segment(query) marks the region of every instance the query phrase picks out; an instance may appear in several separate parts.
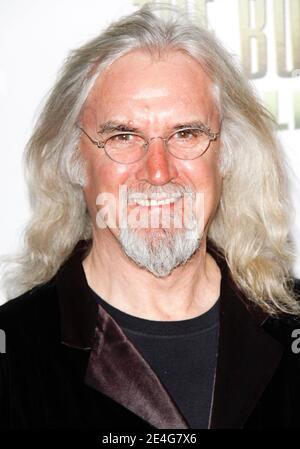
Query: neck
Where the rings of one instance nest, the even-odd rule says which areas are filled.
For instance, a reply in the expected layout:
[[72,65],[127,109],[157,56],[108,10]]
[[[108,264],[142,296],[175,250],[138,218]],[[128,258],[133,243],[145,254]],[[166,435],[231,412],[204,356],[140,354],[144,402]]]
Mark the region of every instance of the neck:
[[146,270],[139,267],[124,254],[117,240],[107,229],[94,235],[91,250],[83,262],[83,266],[88,284],[96,293],[113,306],[131,315],[151,320],[180,320],[192,318],[208,311],[215,303],[219,297],[221,276],[220,271],[215,261],[206,250],[206,236],[202,239],[200,248],[187,263],[174,269],[169,276],[158,278]]

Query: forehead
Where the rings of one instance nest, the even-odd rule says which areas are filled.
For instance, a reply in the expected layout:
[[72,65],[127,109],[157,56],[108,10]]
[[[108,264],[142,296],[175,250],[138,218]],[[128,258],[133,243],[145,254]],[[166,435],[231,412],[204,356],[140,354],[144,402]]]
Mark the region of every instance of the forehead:
[[160,120],[163,114],[167,118],[177,113],[196,115],[202,114],[208,119],[216,109],[212,91],[212,82],[204,71],[199,62],[190,56],[180,51],[172,51],[165,53],[160,57],[151,55],[141,50],[136,50],[126,54],[115,61],[99,75],[88,97],[85,106],[88,110],[96,114],[97,118],[112,118],[111,115],[119,115],[113,118],[128,118],[145,120],[146,116],[151,120],[151,114],[155,115],[160,114]]

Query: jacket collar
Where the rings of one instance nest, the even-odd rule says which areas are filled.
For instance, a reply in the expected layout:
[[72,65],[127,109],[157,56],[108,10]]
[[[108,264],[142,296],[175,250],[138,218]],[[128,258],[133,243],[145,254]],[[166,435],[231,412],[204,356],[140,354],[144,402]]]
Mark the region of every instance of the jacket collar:
[[89,350],[91,349],[98,313],[98,308],[96,303],[90,294],[84,271],[82,265],[83,260],[89,251],[91,244],[91,240],[80,240],[77,244],[67,261],[63,264],[56,276],[56,281],[59,300],[60,312],[61,342],[65,345],[84,350]]
[[263,329],[263,325],[270,316],[253,302],[249,301],[245,296],[236,286],[232,279],[229,268],[224,258],[210,241],[208,249],[220,267],[222,276],[221,287],[219,345],[213,398],[210,422],[210,428],[241,428],[254,408],[273,375],[283,354],[283,346]]
[[[63,344],[82,350],[91,351],[85,377],[86,384],[116,401],[157,428],[188,428],[188,424],[154,372],[110,315],[91,297],[84,271],[81,263],[91,246],[91,240],[78,242],[71,256],[56,274],[61,316],[61,339]],[[235,428],[242,427],[270,380],[279,362],[284,348],[264,330],[262,325],[269,316],[246,298],[237,288],[233,282],[225,258],[208,239],[207,249],[216,261],[221,271],[220,325],[218,357],[214,385],[214,391],[209,428]]]

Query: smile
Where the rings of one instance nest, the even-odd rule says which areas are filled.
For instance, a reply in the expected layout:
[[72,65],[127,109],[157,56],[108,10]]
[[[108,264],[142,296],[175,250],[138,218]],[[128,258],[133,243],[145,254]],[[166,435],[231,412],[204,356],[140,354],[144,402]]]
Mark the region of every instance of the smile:
[[140,206],[148,207],[153,206],[161,206],[175,203],[176,202],[182,197],[182,193],[175,193],[173,194],[166,195],[158,194],[154,195],[154,194],[148,196],[144,194],[132,194],[128,199],[129,204],[136,204]]
[[177,198],[166,198],[161,200],[151,199],[147,200],[137,199],[136,198],[135,203],[141,206],[158,206],[170,204],[174,203],[179,199]]

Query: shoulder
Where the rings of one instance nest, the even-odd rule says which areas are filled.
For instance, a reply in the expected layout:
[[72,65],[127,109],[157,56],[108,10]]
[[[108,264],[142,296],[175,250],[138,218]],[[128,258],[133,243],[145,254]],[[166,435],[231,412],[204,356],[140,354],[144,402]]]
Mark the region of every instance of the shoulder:
[[37,286],[30,290],[15,298],[10,300],[0,307],[0,329],[5,332],[8,341],[12,342],[19,340],[19,342],[28,341],[29,337],[35,338],[46,334],[50,329],[54,330],[55,325],[57,327],[59,315],[59,305],[56,285],[53,279],[44,284]]
[[[269,316],[267,320],[264,322],[263,326],[267,332],[268,332],[281,343],[285,346],[291,347],[294,338],[300,335],[300,315],[286,314],[284,313],[277,316]],[[300,304],[300,280],[295,278],[294,283],[294,291]]]
[[10,415],[9,411],[13,405],[15,395],[19,404],[33,392],[33,400],[36,400],[32,384],[43,382],[42,373],[46,368],[57,355],[57,351],[60,347],[59,303],[55,282],[50,281],[44,285],[40,285],[9,301],[0,307],[0,328],[4,334],[4,343],[2,338],[0,360],[0,428],[7,428],[11,425],[8,421]]

